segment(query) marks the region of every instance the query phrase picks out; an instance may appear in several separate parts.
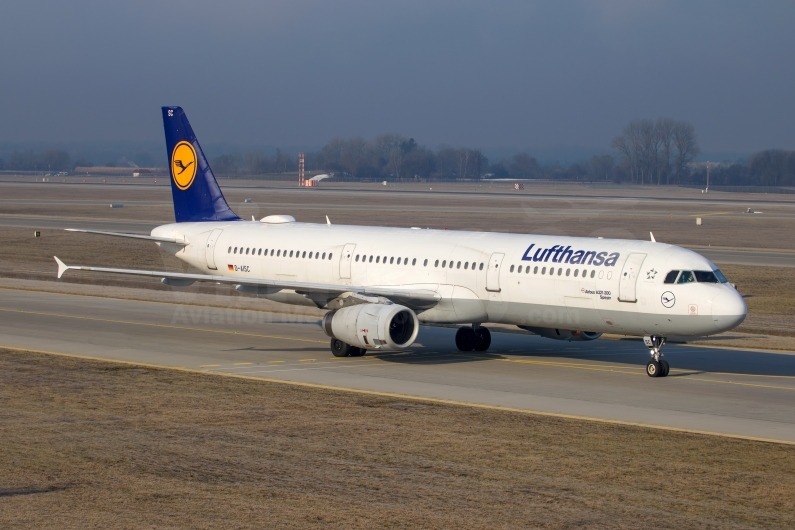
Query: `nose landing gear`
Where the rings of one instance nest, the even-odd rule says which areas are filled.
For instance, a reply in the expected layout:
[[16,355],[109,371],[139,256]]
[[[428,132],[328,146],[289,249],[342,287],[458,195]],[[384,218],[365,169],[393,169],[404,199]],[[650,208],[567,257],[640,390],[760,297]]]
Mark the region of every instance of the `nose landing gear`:
[[652,359],[647,363],[646,368],[647,375],[651,377],[666,377],[668,374],[670,369],[669,364],[666,360],[661,359],[662,355],[663,355],[660,350],[666,341],[665,337],[653,335],[654,336],[644,336],[644,343],[649,349]]

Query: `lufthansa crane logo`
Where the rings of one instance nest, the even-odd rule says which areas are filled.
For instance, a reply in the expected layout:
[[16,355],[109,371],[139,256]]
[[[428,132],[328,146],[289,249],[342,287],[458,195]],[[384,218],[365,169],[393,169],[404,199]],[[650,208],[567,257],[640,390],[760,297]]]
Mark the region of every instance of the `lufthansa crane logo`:
[[671,291],[667,291],[662,294],[661,298],[661,302],[664,307],[669,308],[673,307],[676,301],[675,296]]
[[194,180],[196,173],[197,156],[194,148],[191,143],[184,141],[177,143],[173,150],[171,160],[171,169],[172,177],[177,187],[181,190],[185,190],[189,188]]

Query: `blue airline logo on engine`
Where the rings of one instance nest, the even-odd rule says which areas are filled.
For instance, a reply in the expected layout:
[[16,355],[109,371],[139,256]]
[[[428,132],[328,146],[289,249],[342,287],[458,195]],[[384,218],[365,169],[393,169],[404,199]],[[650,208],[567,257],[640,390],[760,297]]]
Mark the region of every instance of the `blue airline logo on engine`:
[[575,250],[570,246],[554,245],[549,248],[537,248],[533,251],[535,244],[531,244],[524,253],[522,260],[526,261],[562,263],[577,265],[605,266],[610,267],[615,266],[620,255],[618,252],[609,253],[604,251],[600,252],[585,250]]

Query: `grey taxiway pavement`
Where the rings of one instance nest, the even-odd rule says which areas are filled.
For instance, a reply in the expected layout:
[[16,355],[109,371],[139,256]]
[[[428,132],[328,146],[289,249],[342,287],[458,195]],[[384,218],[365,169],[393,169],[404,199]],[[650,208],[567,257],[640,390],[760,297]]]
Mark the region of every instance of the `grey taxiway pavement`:
[[406,352],[371,353],[361,358],[332,358],[327,339],[314,318],[286,314],[0,289],[0,346],[38,350],[246,376],[511,408],[524,410],[741,436],[795,442],[795,355],[669,344],[664,350],[673,370],[668,378],[653,379],[645,376],[646,350],[639,340],[600,340],[589,342],[558,342],[531,336],[494,332],[490,351],[462,353],[453,348],[454,329],[422,327],[417,344]]

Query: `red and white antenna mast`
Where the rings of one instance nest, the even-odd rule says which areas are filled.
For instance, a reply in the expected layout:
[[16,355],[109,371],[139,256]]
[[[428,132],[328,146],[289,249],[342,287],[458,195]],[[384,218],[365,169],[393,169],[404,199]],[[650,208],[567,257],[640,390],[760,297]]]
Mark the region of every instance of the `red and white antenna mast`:
[[298,182],[299,186],[305,186],[305,152],[298,152]]

